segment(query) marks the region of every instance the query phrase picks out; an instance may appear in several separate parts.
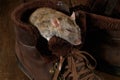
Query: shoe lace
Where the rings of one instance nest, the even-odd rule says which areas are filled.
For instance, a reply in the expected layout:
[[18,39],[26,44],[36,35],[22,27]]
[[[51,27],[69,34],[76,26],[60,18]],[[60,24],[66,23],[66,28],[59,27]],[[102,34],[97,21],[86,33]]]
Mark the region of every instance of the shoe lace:
[[[53,79],[51,80],[101,80],[94,72],[93,70],[95,69],[96,65],[97,64],[95,59],[88,53],[84,51],[80,51],[77,49],[73,49],[70,55],[66,56],[67,57],[60,56],[59,62],[57,67],[54,73]],[[86,56],[89,56],[87,57],[91,58],[92,62],[94,63],[93,65],[91,64],[90,63],[87,58]],[[66,66],[63,65],[65,61],[66,62],[68,63],[66,64],[64,65]],[[62,70],[64,67],[64,72],[62,72]]]

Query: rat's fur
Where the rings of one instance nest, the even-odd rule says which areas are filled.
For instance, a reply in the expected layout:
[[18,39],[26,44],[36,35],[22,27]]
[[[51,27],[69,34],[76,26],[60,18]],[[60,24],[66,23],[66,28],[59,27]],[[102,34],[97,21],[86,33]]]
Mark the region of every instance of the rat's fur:
[[78,26],[75,22],[75,14],[72,15],[72,17],[70,17],[60,12],[53,9],[47,8],[40,8],[36,10],[31,14],[30,19],[30,21],[33,25],[37,27],[40,32],[41,35],[49,41],[49,40],[52,36],[56,36],[66,40],[67,41],[74,45],[79,45],[81,43],[81,39],[80,28]]

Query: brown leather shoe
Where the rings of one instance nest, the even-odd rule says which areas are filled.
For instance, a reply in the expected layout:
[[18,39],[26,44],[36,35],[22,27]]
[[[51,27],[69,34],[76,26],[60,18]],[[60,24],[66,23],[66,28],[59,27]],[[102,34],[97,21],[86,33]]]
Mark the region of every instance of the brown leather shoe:
[[[42,37],[40,35],[37,29],[29,23],[29,16],[33,11],[39,7],[50,7],[54,9],[60,10],[60,7],[52,2],[48,0],[37,0],[39,1],[34,1],[22,4],[16,8],[13,12],[11,17],[14,22],[16,25],[15,29],[16,35],[16,48],[15,46],[16,51],[16,55],[18,59],[19,63],[19,64],[21,68],[28,77],[32,80],[49,80],[53,77],[52,76],[49,72],[49,70],[53,65],[53,60],[56,60],[56,56],[55,58],[48,49],[48,45],[46,40]],[[64,11],[64,12],[68,13],[65,11]]]
[[85,41],[83,47],[84,45],[84,50],[85,50],[90,53],[94,55],[98,62],[98,65],[99,69],[105,72],[112,73],[110,74],[120,75],[120,26],[119,28],[120,24],[120,19],[114,18],[109,17],[95,14],[86,12],[84,11],[78,10],[80,11],[76,11],[77,14],[81,14],[81,12],[85,14],[86,14],[86,23],[87,21],[86,27],[87,25],[86,30],[86,34]]
[[[80,74],[73,76],[72,74],[73,79],[75,80],[85,78],[85,80],[89,78],[92,80],[96,79],[97,80],[101,79],[96,75],[93,73],[95,66],[92,66],[88,65],[89,63],[88,59],[83,55],[85,55],[90,56],[91,59],[94,59],[88,54],[84,53],[86,52],[81,52],[77,49],[74,50],[74,48],[70,50],[70,55],[67,54],[69,52],[64,51],[64,53],[66,53],[66,55],[63,56],[63,59],[61,56],[60,61],[60,66],[57,65],[59,68],[57,69],[55,69],[55,74],[51,74],[52,70],[50,69],[53,69],[55,65],[55,63],[58,63],[59,65],[59,59],[58,55],[53,54],[51,54],[55,52],[51,49],[50,48],[51,45],[50,44],[48,45],[47,41],[41,36],[40,35],[37,29],[29,23],[28,19],[30,14],[36,9],[39,7],[50,7],[57,10],[61,11],[67,14],[68,15],[71,13],[66,11],[69,11],[67,10],[62,10],[59,5],[57,5],[50,1],[46,0],[39,0],[37,1],[29,2],[21,5],[15,9],[15,10],[12,14],[12,20],[15,22],[16,26],[16,30],[15,28],[16,34],[16,45],[15,50],[16,48],[16,54],[19,64],[20,67],[27,76],[32,80],[49,80],[54,79],[52,80],[57,80],[57,78],[62,78],[69,80],[70,80],[71,75],[68,74],[68,72],[70,73],[76,71]],[[83,31],[82,35],[85,31],[85,27],[84,18],[82,18],[86,16],[83,16],[80,21],[81,21],[81,24],[77,23],[82,26],[80,27],[84,30]],[[72,64],[77,64],[76,65],[76,66],[74,65],[74,69],[69,66],[67,66],[71,63],[66,59],[70,59],[72,62]],[[59,76],[58,74],[61,70],[65,74],[60,77]],[[64,60],[66,64],[62,67],[63,63],[62,65],[61,62]],[[67,75],[69,75],[69,77],[65,75],[67,71]],[[76,56],[77,54],[79,58],[78,59]],[[79,70],[75,70],[75,66],[77,69]],[[58,69],[60,70],[58,73],[57,73]],[[64,57],[67,55],[68,55],[68,57]],[[71,45],[67,45],[70,46],[71,48]],[[64,68],[66,70],[63,70]],[[65,49],[64,47],[63,50]],[[59,69],[61,68],[62,70]],[[71,70],[70,72],[68,71]],[[67,48],[69,48],[68,46]],[[76,57],[77,59],[76,61]],[[80,61],[79,59],[80,57]],[[79,79],[78,77],[79,75]],[[94,60],[93,61],[94,63]]]

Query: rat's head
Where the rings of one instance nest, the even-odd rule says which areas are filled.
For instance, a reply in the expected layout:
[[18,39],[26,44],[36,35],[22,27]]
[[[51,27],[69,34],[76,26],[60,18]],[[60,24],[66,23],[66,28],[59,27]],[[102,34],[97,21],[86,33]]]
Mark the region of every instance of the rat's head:
[[76,24],[75,19],[75,14],[74,11],[70,18],[69,16],[67,17],[62,15],[62,16],[52,19],[51,22],[54,27],[54,29],[56,32],[56,34],[55,35],[59,37],[64,39],[73,45],[77,45],[81,44],[81,32],[79,26]]

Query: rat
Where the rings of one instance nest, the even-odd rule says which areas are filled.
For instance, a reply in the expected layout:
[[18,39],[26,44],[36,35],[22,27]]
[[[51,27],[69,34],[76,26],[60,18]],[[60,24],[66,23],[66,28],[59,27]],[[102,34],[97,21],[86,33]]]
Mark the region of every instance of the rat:
[[75,19],[75,12],[73,12],[71,16],[69,16],[59,11],[55,10],[51,8],[43,7],[44,8],[39,8],[34,11],[30,16],[29,20],[32,25],[36,27],[37,27],[37,28],[42,36],[49,41],[51,37],[52,38],[54,36],[60,37],[61,38],[67,41],[73,45],[77,45],[81,44],[81,32],[80,27],[76,24]]

